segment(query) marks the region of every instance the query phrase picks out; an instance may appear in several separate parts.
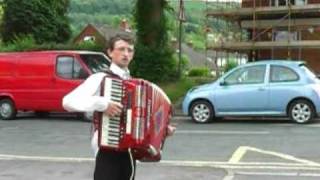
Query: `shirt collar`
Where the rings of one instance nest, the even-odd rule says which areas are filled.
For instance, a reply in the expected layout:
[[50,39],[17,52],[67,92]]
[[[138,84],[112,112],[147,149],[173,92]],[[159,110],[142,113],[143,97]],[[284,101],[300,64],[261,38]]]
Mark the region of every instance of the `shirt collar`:
[[111,63],[110,68],[110,69],[113,73],[117,75],[121,78],[124,79],[128,79],[130,76],[130,70],[129,72],[128,68],[124,69],[120,68],[119,66],[114,63]]

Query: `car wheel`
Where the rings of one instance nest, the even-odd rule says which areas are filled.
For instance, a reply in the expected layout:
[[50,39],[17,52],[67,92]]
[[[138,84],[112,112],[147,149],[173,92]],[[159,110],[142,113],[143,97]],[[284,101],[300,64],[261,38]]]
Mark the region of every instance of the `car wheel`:
[[202,100],[200,100],[193,103],[190,109],[191,116],[193,121],[197,123],[206,123],[211,122],[214,116],[214,111],[212,106],[209,102]]
[[3,99],[1,100],[0,101],[0,119],[7,120],[16,118],[15,117],[17,112],[13,102],[9,99]]
[[298,101],[294,101],[290,106],[289,111],[289,116],[291,120],[297,123],[301,124],[308,123],[312,121],[315,115],[315,111],[313,106],[309,101],[303,100],[296,100]]

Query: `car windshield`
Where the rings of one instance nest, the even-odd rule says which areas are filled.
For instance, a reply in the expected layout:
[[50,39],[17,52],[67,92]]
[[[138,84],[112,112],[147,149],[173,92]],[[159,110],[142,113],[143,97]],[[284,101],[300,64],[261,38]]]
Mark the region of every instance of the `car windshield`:
[[314,72],[308,68],[308,67],[303,64],[301,65],[300,66],[305,73],[306,73],[308,77],[313,78],[317,78]]
[[101,54],[81,54],[80,56],[84,63],[89,67],[92,72],[93,73],[102,72],[106,70],[110,66],[110,62],[105,55]]

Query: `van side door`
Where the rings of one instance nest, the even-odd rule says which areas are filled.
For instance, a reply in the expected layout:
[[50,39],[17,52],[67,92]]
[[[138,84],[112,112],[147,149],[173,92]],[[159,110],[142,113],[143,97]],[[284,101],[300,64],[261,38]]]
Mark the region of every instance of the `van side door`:
[[54,94],[56,101],[53,103],[56,103],[56,107],[60,108],[56,110],[63,110],[62,104],[62,100],[64,96],[70,92],[83,82],[89,75],[89,73],[75,56],[69,55],[60,55],[56,57],[55,76],[55,90]]

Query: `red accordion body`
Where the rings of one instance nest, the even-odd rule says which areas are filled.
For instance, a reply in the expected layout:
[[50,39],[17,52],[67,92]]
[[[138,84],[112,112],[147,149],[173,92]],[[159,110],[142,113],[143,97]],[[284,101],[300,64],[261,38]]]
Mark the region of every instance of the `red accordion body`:
[[102,113],[98,113],[95,118],[99,121],[98,128],[98,143],[101,149],[111,149],[121,151],[131,149],[133,154],[134,158],[143,161],[159,161],[161,158],[161,150],[167,134],[167,129],[171,116],[171,102],[163,91],[157,85],[141,79],[136,79],[124,80],[107,76],[102,80],[101,93],[102,96],[109,97],[111,101],[119,102],[124,106],[123,111],[120,116],[113,117],[111,118]]

